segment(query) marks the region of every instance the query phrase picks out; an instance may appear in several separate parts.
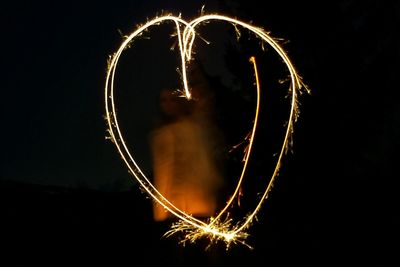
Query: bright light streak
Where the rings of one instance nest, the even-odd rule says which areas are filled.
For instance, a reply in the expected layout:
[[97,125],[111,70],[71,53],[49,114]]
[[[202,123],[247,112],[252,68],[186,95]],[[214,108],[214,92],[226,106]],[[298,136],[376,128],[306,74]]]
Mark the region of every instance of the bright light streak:
[[[213,15],[203,15],[189,22],[175,16],[169,15],[161,16],[149,21],[128,35],[117,51],[110,58],[106,79],[105,94],[105,101],[106,117],[108,125],[108,132],[121,157],[144,191],[167,210],[179,219],[165,235],[171,235],[179,232],[184,233],[183,242],[188,241],[193,242],[200,238],[205,237],[209,238],[210,244],[214,241],[219,240],[225,241],[228,248],[231,243],[241,243],[245,245],[244,241],[248,235],[245,231],[251,224],[271,190],[280,168],[282,159],[290,144],[289,140],[293,132],[293,125],[298,118],[297,97],[303,84],[293,65],[282,47],[262,29],[238,20],[226,16],[211,14]],[[132,41],[149,28],[165,22],[174,22],[181,60],[182,85],[184,89],[182,93],[187,99],[191,99],[191,91],[188,85],[187,68],[192,56],[192,49],[196,36],[196,28],[199,24],[210,21],[221,21],[231,23],[238,33],[238,25],[253,33],[264,42],[268,43],[277,53],[285,64],[290,74],[291,81],[289,89],[291,100],[290,113],[284,138],[274,171],[260,200],[252,212],[242,221],[233,223],[228,215],[229,208],[234,200],[239,195],[241,185],[245,176],[252,148],[258,122],[258,116],[260,108],[260,84],[255,57],[249,58],[254,70],[257,95],[257,101],[253,126],[245,154],[243,168],[235,190],[225,205],[217,215],[206,222],[200,220],[182,211],[162,195],[146,176],[135,161],[126,144],[119,126],[114,98],[114,83],[118,62],[124,50],[131,46]]]

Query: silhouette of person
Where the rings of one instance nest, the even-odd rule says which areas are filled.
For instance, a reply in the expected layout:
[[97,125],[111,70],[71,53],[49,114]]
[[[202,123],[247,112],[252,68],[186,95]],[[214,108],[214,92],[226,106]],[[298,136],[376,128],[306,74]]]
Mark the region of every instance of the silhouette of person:
[[[166,89],[161,91],[160,100],[160,106],[164,116],[164,122],[152,134],[151,142],[153,163],[153,178],[156,189],[174,205],[181,210],[189,214],[198,218],[204,218],[213,216],[217,208],[217,192],[218,188],[222,182],[222,177],[218,170],[213,152],[213,138],[209,121],[199,112],[202,110],[197,103],[189,101],[175,94],[173,90]],[[161,205],[155,202],[153,211],[154,221],[163,221],[171,218],[171,214],[164,209]]]
[[[219,191],[223,183],[223,178],[219,153],[223,145],[222,136],[212,118],[213,114],[213,96],[203,74],[199,72],[198,66],[194,66],[191,70],[191,86],[193,97],[191,101],[179,96],[172,89],[163,89],[160,94],[160,106],[162,118],[158,126],[151,134],[151,147],[153,163],[153,183],[157,190],[175,206],[184,212],[203,221],[207,218],[215,215],[219,202]],[[163,240],[167,243],[167,248],[162,248],[176,257],[174,264],[185,264],[188,259],[192,267],[195,261],[209,265],[214,256],[204,251],[205,245],[200,242],[198,246],[184,247],[178,244]],[[174,216],[158,203],[153,204],[153,218],[165,232],[175,220]]]

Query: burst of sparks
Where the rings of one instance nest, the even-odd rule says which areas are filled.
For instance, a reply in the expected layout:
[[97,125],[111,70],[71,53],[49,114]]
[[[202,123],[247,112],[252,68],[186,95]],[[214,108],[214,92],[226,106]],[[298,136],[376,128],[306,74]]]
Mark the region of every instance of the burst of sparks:
[[[140,26],[133,32],[127,36],[119,48],[109,59],[105,90],[105,100],[106,118],[108,125],[108,132],[121,157],[144,191],[148,193],[150,197],[179,219],[178,223],[173,224],[170,230],[166,234],[167,236],[180,232],[184,234],[183,243],[187,241],[193,242],[200,238],[205,237],[209,238],[210,243],[219,240],[225,241],[227,245],[238,242],[243,244],[248,235],[245,231],[254,219],[271,190],[280,168],[282,159],[290,144],[290,138],[293,132],[293,125],[298,116],[298,101],[297,96],[303,84],[293,65],[282,47],[262,29],[230,17],[215,14],[202,15],[189,22],[175,16],[169,15],[160,16]],[[252,148],[258,122],[258,117],[260,106],[260,84],[255,57],[249,58],[254,70],[257,95],[257,101],[253,126],[248,138],[248,145],[245,152],[243,168],[235,190],[225,205],[217,215],[206,222],[200,220],[184,212],[175,206],[159,192],[140,168],[129,151],[119,126],[114,98],[114,83],[117,66],[122,53],[125,49],[129,48],[133,40],[149,28],[169,21],[175,24],[181,63],[181,74],[184,91],[180,93],[188,99],[192,99],[191,91],[188,85],[187,68],[192,56],[192,48],[197,34],[195,30],[199,24],[211,21],[221,21],[230,23],[234,26],[236,33],[240,36],[239,26],[250,31],[273,48],[284,62],[290,74],[291,81],[289,89],[291,100],[290,113],[283,142],[275,168],[267,186],[254,210],[241,222],[233,223],[229,216],[228,210],[235,198],[239,197],[241,185],[244,179]]]

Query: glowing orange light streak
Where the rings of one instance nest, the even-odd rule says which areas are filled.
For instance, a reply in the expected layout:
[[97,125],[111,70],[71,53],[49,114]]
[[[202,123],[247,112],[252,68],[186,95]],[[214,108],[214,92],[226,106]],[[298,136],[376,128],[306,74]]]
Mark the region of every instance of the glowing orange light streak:
[[[293,125],[298,116],[297,103],[297,93],[303,85],[291,62],[285,52],[278,43],[260,28],[229,17],[218,15],[203,15],[189,22],[171,15],[166,15],[152,20],[141,26],[127,37],[115,54],[110,58],[106,80],[105,93],[105,99],[106,117],[110,136],[123,160],[142,188],[157,202],[174,215],[180,219],[166,234],[172,234],[178,232],[186,232],[185,239],[193,241],[206,235],[211,240],[224,240],[228,245],[232,242],[242,242],[248,236],[244,231],[250,224],[258,212],[267,197],[278,174],[283,156],[289,145],[288,141],[293,131]],[[122,53],[132,41],[150,27],[170,20],[175,24],[181,60],[181,71],[184,90],[183,95],[188,99],[192,98],[187,79],[186,66],[191,60],[192,49],[196,35],[195,28],[202,23],[210,20],[223,21],[233,24],[237,30],[237,24],[252,32],[258,37],[269,44],[283,60],[287,67],[291,78],[291,84],[289,90],[291,94],[291,107],[285,136],[274,171],[268,185],[256,207],[245,219],[242,223],[234,225],[229,218],[221,222],[222,215],[226,214],[229,207],[238,194],[242,182],[244,178],[252,147],[258,120],[258,115],[260,107],[260,87],[256,62],[254,56],[249,60],[253,65],[256,80],[257,98],[255,117],[247,151],[246,151],[243,169],[237,185],[232,195],[224,207],[215,218],[210,218],[208,222],[203,222],[180,210],[170,202],[156,189],[140,168],[129,151],[119,127],[114,99],[114,82],[118,61]],[[182,24],[184,26],[183,33],[181,29]]]
[[255,134],[258,122],[258,117],[260,106],[260,85],[258,75],[257,67],[255,57],[250,57],[250,61],[253,65],[255,74],[257,94],[257,100],[256,105],[255,118],[253,124],[253,129],[252,129],[248,147],[246,150],[247,151],[244,160],[244,165],[238,182],[233,194],[228,201],[225,206],[216,217],[210,223],[210,225],[212,225],[224,214],[231,204],[239,192],[247,167],[253,144]]

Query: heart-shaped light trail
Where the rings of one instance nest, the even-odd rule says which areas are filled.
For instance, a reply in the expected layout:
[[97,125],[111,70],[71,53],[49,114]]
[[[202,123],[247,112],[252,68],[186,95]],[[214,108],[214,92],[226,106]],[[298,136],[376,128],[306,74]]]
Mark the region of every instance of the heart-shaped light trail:
[[[248,235],[245,231],[250,225],[267,197],[278,174],[282,159],[289,146],[289,141],[293,131],[293,125],[298,117],[297,96],[301,88],[306,88],[303,84],[287,55],[280,45],[262,29],[230,17],[213,14],[211,15],[203,15],[189,22],[175,16],[169,15],[158,17],[142,25],[127,37],[116,52],[110,57],[105,88],[105,108],[109,134],[123,160],[144,191],[168,211],[180,219],[178,223],[173,224],[166,235],[183,232],[184,236],[183,241],[194,241],[201,237],[208,237],[211,243],[217,240],[224,240],[228,246],[232,243],[239,242],[245,244],[244,240]],[[256,61],[253,56],[250,60],[254,69],[257,93],[257,101],[254,122],[244,160],[243,168],[235,190],[223,209],[214,217],[210,218],[207,222],[199,220],[177,208],[157,190],[140,168],[129,151],[118,123],[114,98],[114,85],[115,75],[119,59],[122,53],[131,43],[137,37],[149,28],[165,22],[171,22],[175,24],[181,60],[181,68],[183,88],[182,95],[188,99],[192,98],[191,91],[188,85],[187,66],[191,61],[192,49],[196,36],[196,28],[199,24],[210,21],[221,21],[231,23],[239,33],[238,26],[250,31],[263,41],[269,44],[277,53],[286,65],[289,72],[291,80],[289,88],[289,92],[291,99],[290,113],[284,138],[274,171],[264,192],[258,203],[251,213],[241,221],[234,223],[228,215],[230,206],[239,193],[239,190],[244,178],[252,147],[258,121],[258,115],[260,107],[260,89]]]

